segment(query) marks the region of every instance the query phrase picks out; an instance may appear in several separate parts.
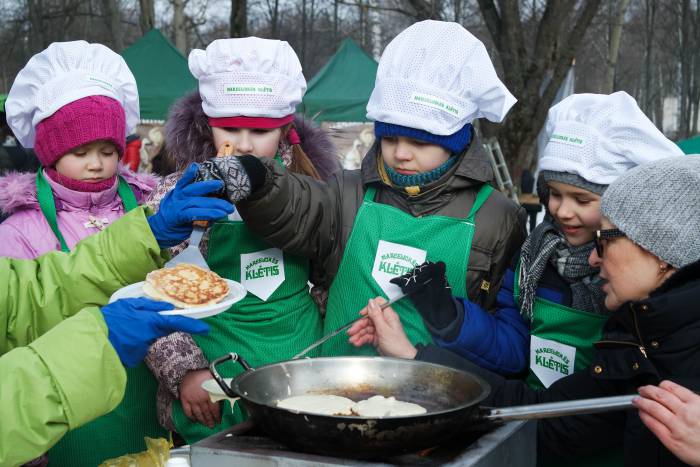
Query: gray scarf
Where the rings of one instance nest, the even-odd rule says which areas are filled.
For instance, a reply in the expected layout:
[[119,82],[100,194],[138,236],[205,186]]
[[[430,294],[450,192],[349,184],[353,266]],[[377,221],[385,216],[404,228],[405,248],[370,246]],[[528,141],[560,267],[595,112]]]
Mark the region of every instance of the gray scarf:
[[532,310],[536,295],[536,289],[548,263],[553,265],[561,277],[569,284],[572,294],[572,308],[579,310],[600,314],[607,313],[604,303],[605,295],[602,289],[603,280],[598,276],[600,268],[595,268],[589,265],[588,260],[593,247],[593,241],[577,247],[569,245],[564,236],[559,230],[549,219],[545,219],[528,237],[522,246],[519,278],[520,290],[519,302],[521,313],[527,320],[532,320]]

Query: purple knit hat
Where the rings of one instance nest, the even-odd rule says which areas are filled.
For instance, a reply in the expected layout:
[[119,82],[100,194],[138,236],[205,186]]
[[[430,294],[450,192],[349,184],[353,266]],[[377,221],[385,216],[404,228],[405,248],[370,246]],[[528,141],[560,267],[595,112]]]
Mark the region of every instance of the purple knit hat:
[[120,156],[124,153],[126,136],[125,111],[118,101],[109,97],[96,95],[85,97],[70,103],[62,107],[52,115],[38,123],[36,130],[36,137],[34,149],[43,167],[51,167],[64,155],[73,149],[93,141],[104,140],[110,141],[115,145]]

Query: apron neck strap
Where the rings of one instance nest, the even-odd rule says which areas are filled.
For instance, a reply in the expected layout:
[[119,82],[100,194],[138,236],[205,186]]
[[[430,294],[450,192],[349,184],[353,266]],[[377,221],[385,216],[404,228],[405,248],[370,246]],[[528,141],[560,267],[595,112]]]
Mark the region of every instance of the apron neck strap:
[[61,247],[61,251],[67,253],[70,251],[63,236],[58,228],[55,201],[52,189],[45,177],[43,170],[43,168],[39,167],[36,178],[37,194],[37,198],[39,202],[39,206],[51,229],[59,241]]
[[521,263],[521,259],[518,259],[514,273],[513,296],[517,305],[519,303],[520,291],[520,276],[522,264]]
[[472,207],[466,219],[469,222],[474,223],[476,214],[486,201],[494,190],[492,186],[486,183],[482,185],[482,186],[478,192]]
[[[68,253],[70,250],[58,226],[56,206],[53,191],[46,178],[42,167],[38,169],[36,180],[37,192],[37,197],[41,211],[59,242],[61,247],[61,251]],[[117,192],[123,204],[126,213],[138,207],[138,203],[135,194],[130,186],[123,177],[119,176]]]
[[366,191],[363,200],[366,201],[373,201],[376,193],[376,187],[372,186],[369,186]]
[[128,212],[138,207],[138,203],[135,195],[131,187],[128,183],[123,177],[119,176],[118,181],[118,185],[117,192],[123,204],[125,212]]
[[[472,207],[466,219],[469,222],[474,223],[475,216],[478,211],[489,197],[494,190],[492,186],[488,184],[484,184],[480,189],[476,197]],[[363,200],[366,201],[373,201],[376,193],[376,186],[369,186],[366,191]]]

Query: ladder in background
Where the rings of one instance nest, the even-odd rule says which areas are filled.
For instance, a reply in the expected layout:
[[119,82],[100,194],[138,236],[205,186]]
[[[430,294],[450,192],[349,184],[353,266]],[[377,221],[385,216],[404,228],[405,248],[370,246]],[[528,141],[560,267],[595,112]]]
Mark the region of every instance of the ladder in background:
[[518,203],[518,199],[515,187],[513,183],[505,160],[498,141],[494,138],[486,140],[483,144],[483,146],[489,158],[494,174],[496,183],[499,190],[503,192],[517,203]]

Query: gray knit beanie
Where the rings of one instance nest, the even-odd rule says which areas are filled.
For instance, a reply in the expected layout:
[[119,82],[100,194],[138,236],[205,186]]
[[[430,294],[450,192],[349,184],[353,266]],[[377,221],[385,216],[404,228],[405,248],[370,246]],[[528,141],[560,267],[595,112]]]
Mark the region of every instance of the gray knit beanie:
[[574,173],[554,171],[552,170],[542,170],[541,172],[543,179],[547,182],[551,181],[563,183],[578,187],[596,194],[601,195],[604,193],[608,186],[608,185],[599,184],[590,182],[579,175]]
[[610,185],[604,194],[601,203],[602,214],[606,217],[629,238],[643,248],[677,269],[700,260],[700,155],[668,158],[639,166],[622,175]]

